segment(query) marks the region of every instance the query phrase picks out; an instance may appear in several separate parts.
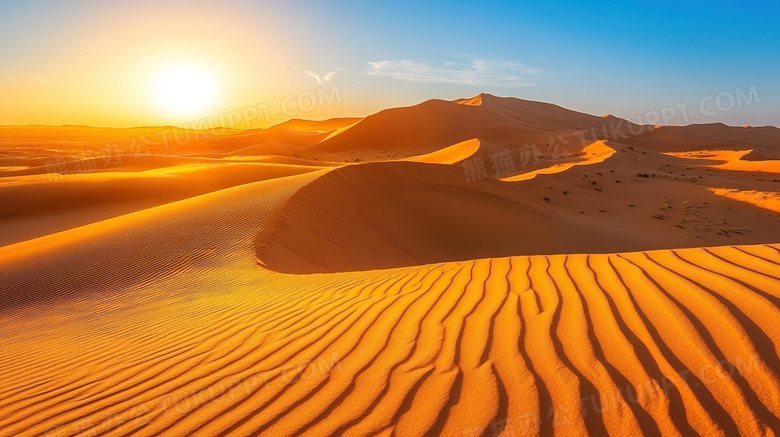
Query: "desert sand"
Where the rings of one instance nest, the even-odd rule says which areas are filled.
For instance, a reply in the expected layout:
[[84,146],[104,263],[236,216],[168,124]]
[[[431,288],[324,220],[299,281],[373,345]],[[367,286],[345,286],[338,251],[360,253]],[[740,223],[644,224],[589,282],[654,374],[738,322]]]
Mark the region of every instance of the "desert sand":
[[[190,139],[170,148],[154,135],[160,128],[0,127],[0,436],[228,436],[404,436],[641,435],[696,436],[780,436],[780,128],[729,127],[721,124],[657,127],[620,122],[619,135],[581,137],[619,119],[579,113],[552,104],[484,95],[454,101],[434,100],[410,107],[388,109],[362,119],[296,120],[267,129],[233,132],[189,132]],[[107,142],[124,147],[125,155],[82,172],[87,150],[100,150]],[[502,154],[516,159],[496,172],[490,161]],[[468,176],[478,158],[486,164],[485,177]],[[140,153],[129,150],[139,136],[152,139]],[[60,172],[52,172],[51,158],[68,157]]]

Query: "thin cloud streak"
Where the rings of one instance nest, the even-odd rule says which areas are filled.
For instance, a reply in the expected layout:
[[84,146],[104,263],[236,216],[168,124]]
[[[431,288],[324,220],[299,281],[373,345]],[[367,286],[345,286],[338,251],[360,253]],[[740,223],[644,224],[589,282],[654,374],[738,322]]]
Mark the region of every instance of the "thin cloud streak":
[[426,62],[422,62],[409,60],[368,62],[370,68],[366,75],[388,77],[402,81],[422,83],[446,83],[472,85],[517,86],[533,86],[537,84],[524,82],[519,74],[536,75],[541,73],[540,69],[527,66],[518,62],[473,59],[466,64],[450,62],[440,65],[432,65]]
[[335,76],[336,72],[330,72],[321,77],[318,75],[310,71],[306,70],[305,69],[304,73],[315,78],[319,84],[323,84],[331,79]]

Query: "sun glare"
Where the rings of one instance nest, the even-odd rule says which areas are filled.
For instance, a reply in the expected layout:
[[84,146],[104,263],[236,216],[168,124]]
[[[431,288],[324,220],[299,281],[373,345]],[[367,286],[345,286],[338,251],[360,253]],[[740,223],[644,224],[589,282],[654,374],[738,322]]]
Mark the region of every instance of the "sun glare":
[[158,79],[155,87],[157,105],[168,114],[176,116],[183,116],[198,115],[213,108],[218,94],[218,86],[215,77],[206,69],[198,66],[186,65],[181,65],[164,70]]

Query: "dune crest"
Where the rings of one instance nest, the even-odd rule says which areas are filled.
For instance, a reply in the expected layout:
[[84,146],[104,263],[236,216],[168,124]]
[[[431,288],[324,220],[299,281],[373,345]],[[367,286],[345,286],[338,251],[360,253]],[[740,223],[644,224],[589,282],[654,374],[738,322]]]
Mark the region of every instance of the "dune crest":
[[467,158],[471,157],[479,151],[485,152],[486,148],[484,143],[476,139],[472,139],[426,154],[403,159],[405,161],[426,163],[453,164],[460,162]]
[[[481,94],[471,99],[454,101],[430,100],[414,106],[388,109],[366,117],[347,129],[320,142],[306,147],[308,153],[321,155],[333,159],[340,157],[348,160],[354,157],[364,160],[383,160],[429,153],[451,145],[475,138],[502,147],[519,147],[525,144],[547,145],[553,136],[579,142],[580,132],[592,128],[593,132],[600,133],[606,122],[602,117],[581,113],[548,103],[509,98],[498,97],[488,94]],[[623,119],[616,130],[622,132],[631,127],[638,131],[642,128]]]
[[505,181],[518,181],[529,180],[540,174],[553,174],[563,172],[577,165],[587,165],[600,163],[609,158],[616,152],[603,141],[597,141],[585,147],[572,158],[568,158],[551,166],[538,169],[513,176],[500,178]]

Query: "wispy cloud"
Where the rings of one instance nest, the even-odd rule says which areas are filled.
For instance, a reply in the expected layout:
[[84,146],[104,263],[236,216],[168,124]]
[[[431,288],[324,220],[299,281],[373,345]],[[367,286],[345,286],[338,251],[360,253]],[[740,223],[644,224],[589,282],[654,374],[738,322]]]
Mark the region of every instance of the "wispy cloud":
[[306,70],[304,73],[311,76],[315,78],[319,84],[323,84],[331,79],[335,76],[336,72],[330,72],[324,75],[325,76],[320,76],[310,71]]
[[439,65],[435,65],[423,62],[409,60],[369,62],[370,69],[367,74],[373,76],[384,76],[403,81],[423,83],[446,83],[474,85],[523,86],[532,86],[536,85],[523,80],[522,75],[537,75],[541,73],[540,69],[532,67],[516,62],[501,60],[492,60],[472,59],[462,62],[449,62]]

